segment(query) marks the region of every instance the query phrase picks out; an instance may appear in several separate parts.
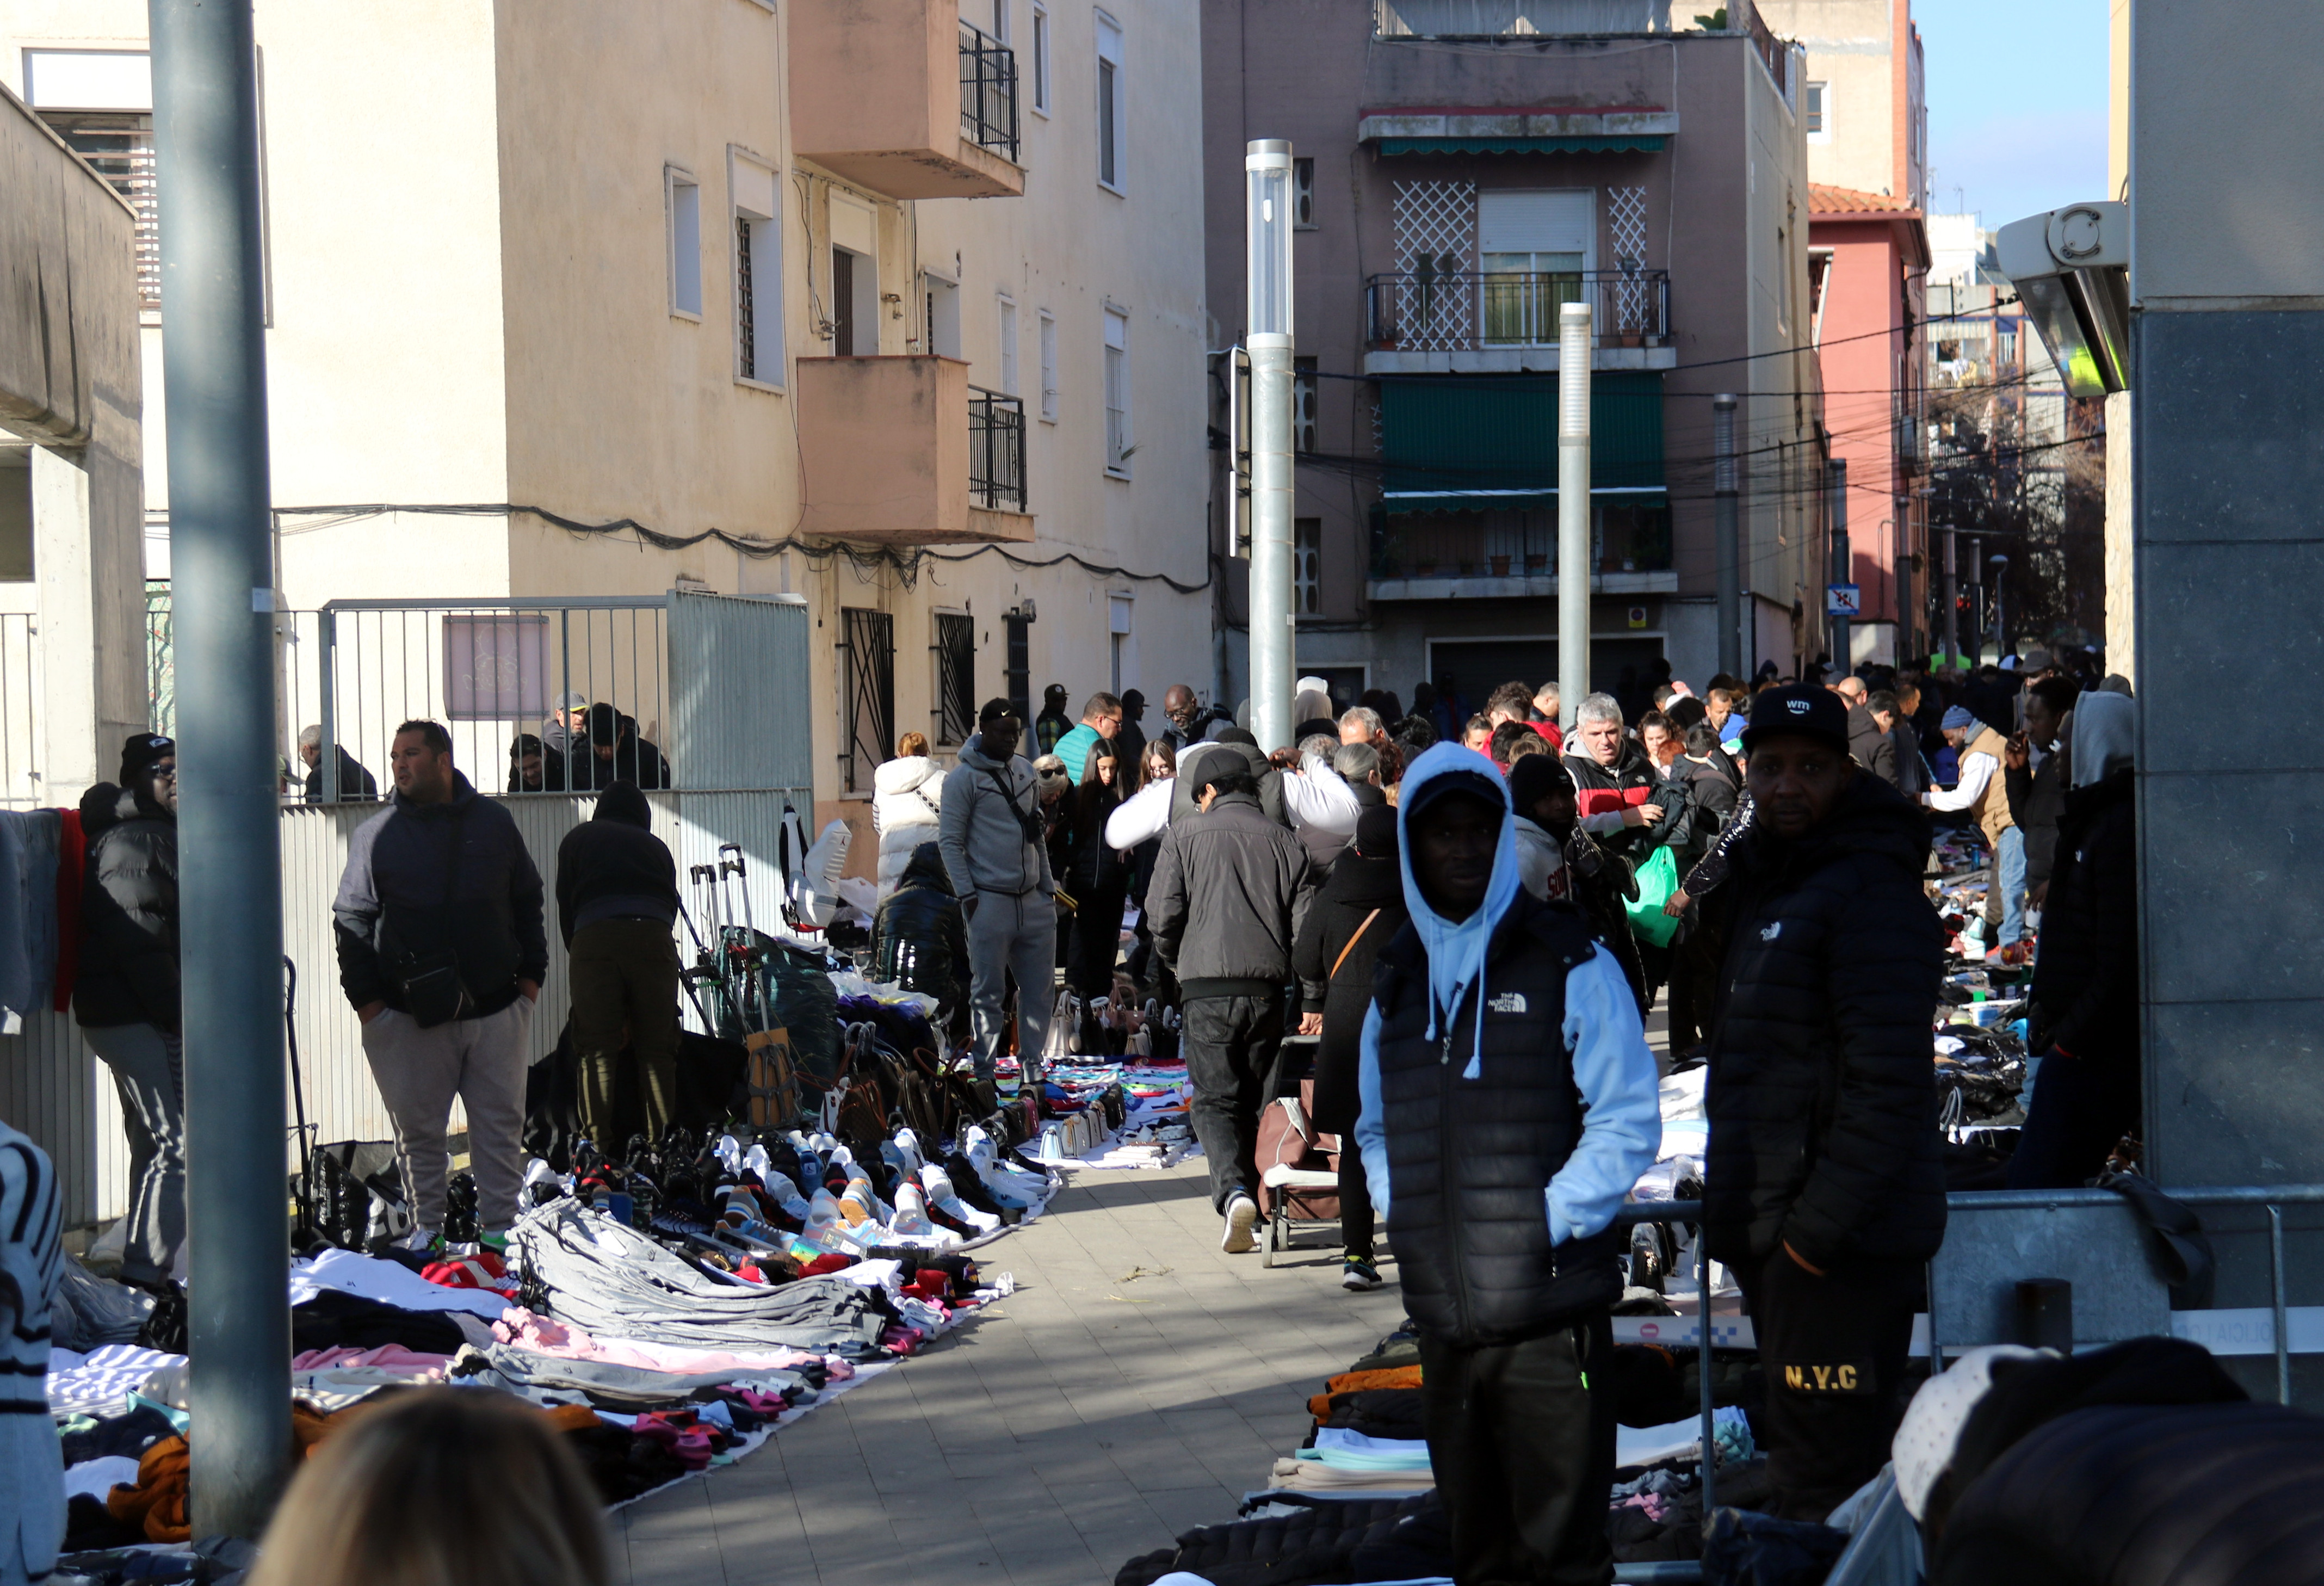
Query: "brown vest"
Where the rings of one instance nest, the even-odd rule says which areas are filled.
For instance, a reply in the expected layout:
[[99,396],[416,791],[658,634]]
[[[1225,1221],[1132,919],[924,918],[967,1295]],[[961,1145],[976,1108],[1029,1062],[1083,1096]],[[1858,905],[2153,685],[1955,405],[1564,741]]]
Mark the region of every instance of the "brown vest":
[[2015,824],[2009,809],[2006,785],[2006,741],[1990,726],[1984,726],[1978,734],[1962,746],[1961,754],[1986,753],[1993,757],[1997,765],[1979,797],[1969,807],[1988,843],[1997,848],[2001,833],[2013,827]]

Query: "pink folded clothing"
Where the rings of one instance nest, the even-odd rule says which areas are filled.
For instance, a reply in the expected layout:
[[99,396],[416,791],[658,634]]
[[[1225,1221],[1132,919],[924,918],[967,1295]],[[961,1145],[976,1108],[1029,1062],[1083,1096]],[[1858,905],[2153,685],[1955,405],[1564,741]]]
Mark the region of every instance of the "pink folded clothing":
[[732,1369],[737,1371],[789,1369],[816,1361],[815,1356],[788,1348],[744,1354],[698,1351],[638,1341],[597,1341],[577,1328],[512,1306],[493,1326],[494,1335],[503,1342],[536,1352],[568,1359],[595,1360],[642,1369],[686,1374]]
[[415,1376],[442,1376],[451,1356],[415,1351],[392,1342],[368,1349],[337,1346],[307,1351],[294,1357],[290,1366],[294,1373],[356,1367],[409,1373]]

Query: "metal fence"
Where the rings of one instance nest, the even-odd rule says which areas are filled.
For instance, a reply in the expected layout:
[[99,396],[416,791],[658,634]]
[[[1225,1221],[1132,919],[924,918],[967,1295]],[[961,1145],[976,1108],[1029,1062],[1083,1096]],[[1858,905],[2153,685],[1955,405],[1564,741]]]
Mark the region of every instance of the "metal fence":
[[41,705],[43,691],[38,616],[26,613],[0,613],[0,807],[31,807],[55,802],[54,796],[46,791],[45,758]]
[[1012,49],[964,20],[960,24],[962,135],[978,145],[1001,154],[1013,162],[1019,161],[1019,133],[1017,67]]
[[1490,272],[1425,270],[1373,275],[1367,285],[1368,346],[1374,351],[1471,351],[1556,346],[1560,309],[1566,302],[1587,302],[1591,306],[1594,347],[1661,346],[1670,336],[1670,289],[1667,271],[1638,269],[1557,272]]
[[973,504],[991,510],[1026,512],[1028,498],[1025,475],[1026,421],[1022,399],[973,387],[970,395],[971,497]]

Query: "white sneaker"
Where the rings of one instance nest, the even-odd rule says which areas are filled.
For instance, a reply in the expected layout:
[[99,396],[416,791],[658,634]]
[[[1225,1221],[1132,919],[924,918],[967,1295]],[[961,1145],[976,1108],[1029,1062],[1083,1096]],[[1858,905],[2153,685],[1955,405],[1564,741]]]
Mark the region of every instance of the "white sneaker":
[[1259,1207],[1250,1195],[1239,1192],[1231,1197],[1224,1213],[1224,1230],[1221,1248],[1225,1253],[1239,1254],[1250,1252],[1258,1244],[1252,1230],[1259,1217]]

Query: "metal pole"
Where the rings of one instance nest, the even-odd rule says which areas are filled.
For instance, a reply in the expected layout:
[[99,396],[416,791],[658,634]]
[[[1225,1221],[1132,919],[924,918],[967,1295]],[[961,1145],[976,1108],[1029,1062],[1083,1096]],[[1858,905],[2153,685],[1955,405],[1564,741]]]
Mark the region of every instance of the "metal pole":
[[[1830,581],[1836,585],[1851,583],[1852,562],[1848,529],[1848,488],[1846,459],[1835,458],[1829,463],[1831,536]],[[1846,677],[1852,669],[1849,648],[1850,623],[1845,616],[1831,618],[1831,660],[1835,675]]]
[[337,748],[336,677],[337,613],[327,604],[318,613],[318,645],[320,674],[318,709],[319,737],[318,767],[322,803],[337,803],[341,796]]
[[2288,1307],[2282,1209],[2276,1204],[2266,1206],[2269,1222],[2271,1266],[2271,1299],[2277,1385],[2278,1403],[2288,1406],[2292,1401],[2288,1330]]
[[1702,1513],[1706,1526],[1715,1507],[1715,1470],[1717,1459],[1715,1443],[1712,1379],[1713,1371],[1711,1263],[1707,1254],[1707,1224],[1696,1224],[1698,1323],[1699,1401],[1702,1449]]
[[1948,669],[1953,667],[1960,653],[1959,647],[1958,603],[1960,590],[1957,567],[1958,530],[1947,526],[1941,530],[1945,538],[1944,563],[1945,574],[1943,607],[1944,665]]
[[1591,691],[1590,662],[1591,587],[1591,409],[1592,318],[1591,304],[1585,301],[1563,303],[1560,312],[1558,434],[1558,656],[1561,705],[1566,727],[1572,729],[1580,705]]
[[1995,604],[1994,632],[1997,662],[2007,654],[2005,612],[2006,558],[1998,558],[1998,564],[1995,569]]
[[165,389],[179,670],[180,908],[202,928],[186,932],[181,948],[189,1173],[192,1533],[259,1536],[290,1471],[290,1432],[280,858],[272,700],[273,583],[257,173],[257,114],[251,0],[149,0],[163,290],[167,303]]
[[1739,515],[1739,482],[1736,449],[1735,418],[1738,399],[1730,392],[1713,396],[1713,474],[1717,568],[1718,666],[1730,678],[1742,676]]
[[1290,180],[1293,146],[1287,140],[1250,141],[1245,162],[1248,200],[1247,338],[1251,368],[1251,544],[1250,586],[1252,730],[1264,751],[1289,745],[1294,730],[1295,614],[1293,597],[1293,397],[1295,338],[1292,304]]

